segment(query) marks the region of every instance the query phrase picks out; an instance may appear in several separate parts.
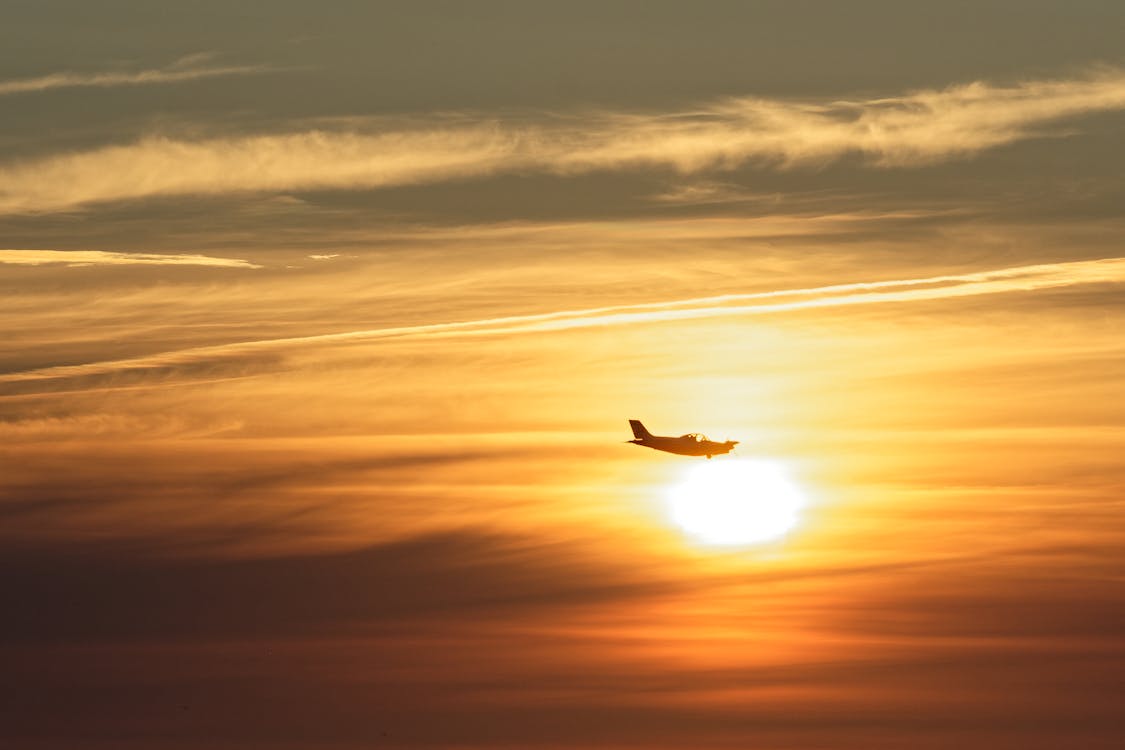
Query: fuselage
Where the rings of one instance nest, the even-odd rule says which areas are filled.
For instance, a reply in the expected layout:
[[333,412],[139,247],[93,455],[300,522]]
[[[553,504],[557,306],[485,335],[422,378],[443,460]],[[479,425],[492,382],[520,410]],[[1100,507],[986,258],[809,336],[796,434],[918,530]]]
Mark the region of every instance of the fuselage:
[[716,442],[709,440],[703,435],[691,433],[678,437],[651,435],[638,420],[630,420],[630,424],[633,429],[635,439],[628,442],[646,447],[680,455],[710,457],[729,453],[739,441]]

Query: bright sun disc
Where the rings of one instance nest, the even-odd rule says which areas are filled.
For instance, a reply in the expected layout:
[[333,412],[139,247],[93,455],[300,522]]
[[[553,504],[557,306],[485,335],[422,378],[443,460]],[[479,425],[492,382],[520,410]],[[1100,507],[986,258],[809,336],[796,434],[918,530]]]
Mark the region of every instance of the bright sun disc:
[[766,460],[733,459],[710,462],[693,467],[681,482],[668,491],[668,508],[672,521],[684,531],[705,544],[729,546],[754,544],[777,539],[783,536],[797,524],[804,499],[801,492],[778,463]]

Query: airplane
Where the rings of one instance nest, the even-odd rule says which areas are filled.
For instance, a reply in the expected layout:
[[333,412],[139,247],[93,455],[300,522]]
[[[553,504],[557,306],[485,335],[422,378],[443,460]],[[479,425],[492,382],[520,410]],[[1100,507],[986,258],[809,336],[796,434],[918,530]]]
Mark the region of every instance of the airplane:
[[714,455],[719,455],[729,453],[739,441],[714,442],[709,440],[701,434],[691,433],[678,437],[652,435],[639,420],[630,419],[629,423],[636,439],[627,442],[659,450],[681,455],[696,456],[705,456],[709,459]]

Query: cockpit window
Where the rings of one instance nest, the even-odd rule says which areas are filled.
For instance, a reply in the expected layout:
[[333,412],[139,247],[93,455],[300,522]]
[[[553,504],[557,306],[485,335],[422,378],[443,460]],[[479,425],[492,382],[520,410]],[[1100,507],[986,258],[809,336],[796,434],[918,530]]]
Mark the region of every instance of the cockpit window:
[[680,437],[692,440],[696,442],[703,442],[707,440],[707,439],[704,435],[696,433],[690,433]]

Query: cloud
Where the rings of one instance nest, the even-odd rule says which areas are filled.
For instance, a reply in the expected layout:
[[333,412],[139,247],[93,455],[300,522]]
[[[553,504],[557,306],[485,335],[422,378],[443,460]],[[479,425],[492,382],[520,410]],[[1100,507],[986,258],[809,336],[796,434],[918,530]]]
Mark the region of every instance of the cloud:
[[656,203],[679,205],[709,205],[758,201],[778,201],[778,195],[752,193],[739,186],[720,182],[702,181],[679,186],[662,193],[651,196],[648,199]]
[[924,301],[1013,292],[1027,292],[1085,284],[1125,282],[1125,257],[1021,266],[961,274],[853,283],[603,307],[430,324],[399,326],[205,346],[128,359],[34,369],[0,375],[0,383],[22,383],[127,374],[143,376],[157,374],[165,377],[174,371],[213,373],[214,365],[236,366],[244,360],[274,356],[279,352],[297,347],[342,344],[383,339],[414,339],[538,334],[584,328],[642,324],[743,315],[775,314],[817,308]]
[[179,141],[166,138],[148,138],[134,144],[110,147],[29,162],[0,171],[0,212],[13,213],[57,210],[94,202],[184,194],[220,194],[244,191],[275,191],[384,186],[443,180],[499,171],[512,161],[518,139],[497,129],[483,126],[450,131],[404,132],[373,135],[314,131],[299,133],[201,141]]
[[0,81],[0,96],[38,92],[63,88],[94,87],[111,87],[181,82],[225,76],[259,74],[276,70],[272,67],[257,65],[236,65],[200,67],[199,63],[209,59],[211,55],[190,55],[162,68],[127,71],[117,71],[86,73],[76,72],[60,72],[29,78]]
[[[760,577],[745,570],[724,580],[626,547],[615,560],[594,559],[581,545],[467,530],[403,539],[346,552],[236,559],[187,560],[131,555],[116,548],[4,552],[0,584],[17,606],[0,626],[6,641],[15,645],[13,736],[51,737],[60,746],[80,745],[82,737],[126,734],[141,706],[148,724],[177,739],[263,738],[298,736],[321,746],[433,746],[564,747],[872,746],[944,746],[970,735],[983,746],[1028,746],[1020,732],[1029,727],[1045,748],[1077,736],[1098,747],[1097,732],[1116,737],[1122,653],[1112,627],[1123,615],[1112,568],[1087,580],[1045,578],[1050,562],[993,557],[923,568],[874,570],[841,579],[826,560],[793,579]],[[76,718],[63,724],[41,720],[43,711],[61,706]],[[607,729],[605,716],[630,720]],[[1112,564],[1111,546],[1098,548]]]
[[[0,629],[5,641],[35,641],[77,637],[184,636],[303,633],[365,620],[384,623],[427,614],[474,612],[483,609],[554,609],[576,604],[627,599],[656,591],[667,578],[622,564],[610,570],[586,557],[576,542],[508,536],[482,530],[464,529],[388,541],[361,549],[323,554],[247,559],[127,559],[97,546],[64,556],[36,553],[5,554],[6,563],[21,562],[19,576],[0,576],[0,589],[10,594],[25,581],[39,581],[18,618],[6,618]],[[158,601],[149,586],[154,578],[164,579]],[[86,615],[95,610],[100,620],[92,623]]]
[[980,82],[878,99],[804,103],[748,97],[731,99],[695,112],[661,116],[615,115],[613,135],[603,144],[572,153],[564,162],[576,167],[626,163],[667,163],[685,173],[712,167],[734,166],[752,158],[787,166],[824,163],[855,152],[881,167],[900,167],[930,164],[1044,134],[1040,127],[1063,118],[1098,111],[1113,111],[1125,108],[1125,71],[1108,69],[1082,79],[1030,81],[1006,87]]
[[1005,86],[980,82],[877,99],[810,102],[744,97],[715,102],[694,110],[659,113],[593,112],[521,120],[485,118],[406,123],[380,132],[319,130],[198,140],[179,140],[155,136],[132,143],[8,164],[0,170],[0,214],[56,211],[99,202],[176,195],[328,189],[368,189],[523,172],[539,172],[563,175],[643,168],[671,169],[686,174],[734,168],[749,162],[781,168],[822,165],[854,153],[881,168],[921,166],[969,156],[991,148],[1054,133],[1048,126],[1086,113],[1125,110],[1125,70],[1107,69],[1078,78],[1034,81]]
[[245,260],[196,255],[182,255],[114,252],[100,251],[21,250],[7,249],[0,249],[0,264],[29,265],[64,264],[71,266],[111,265],[184,265],[246,268],[262,268]]

